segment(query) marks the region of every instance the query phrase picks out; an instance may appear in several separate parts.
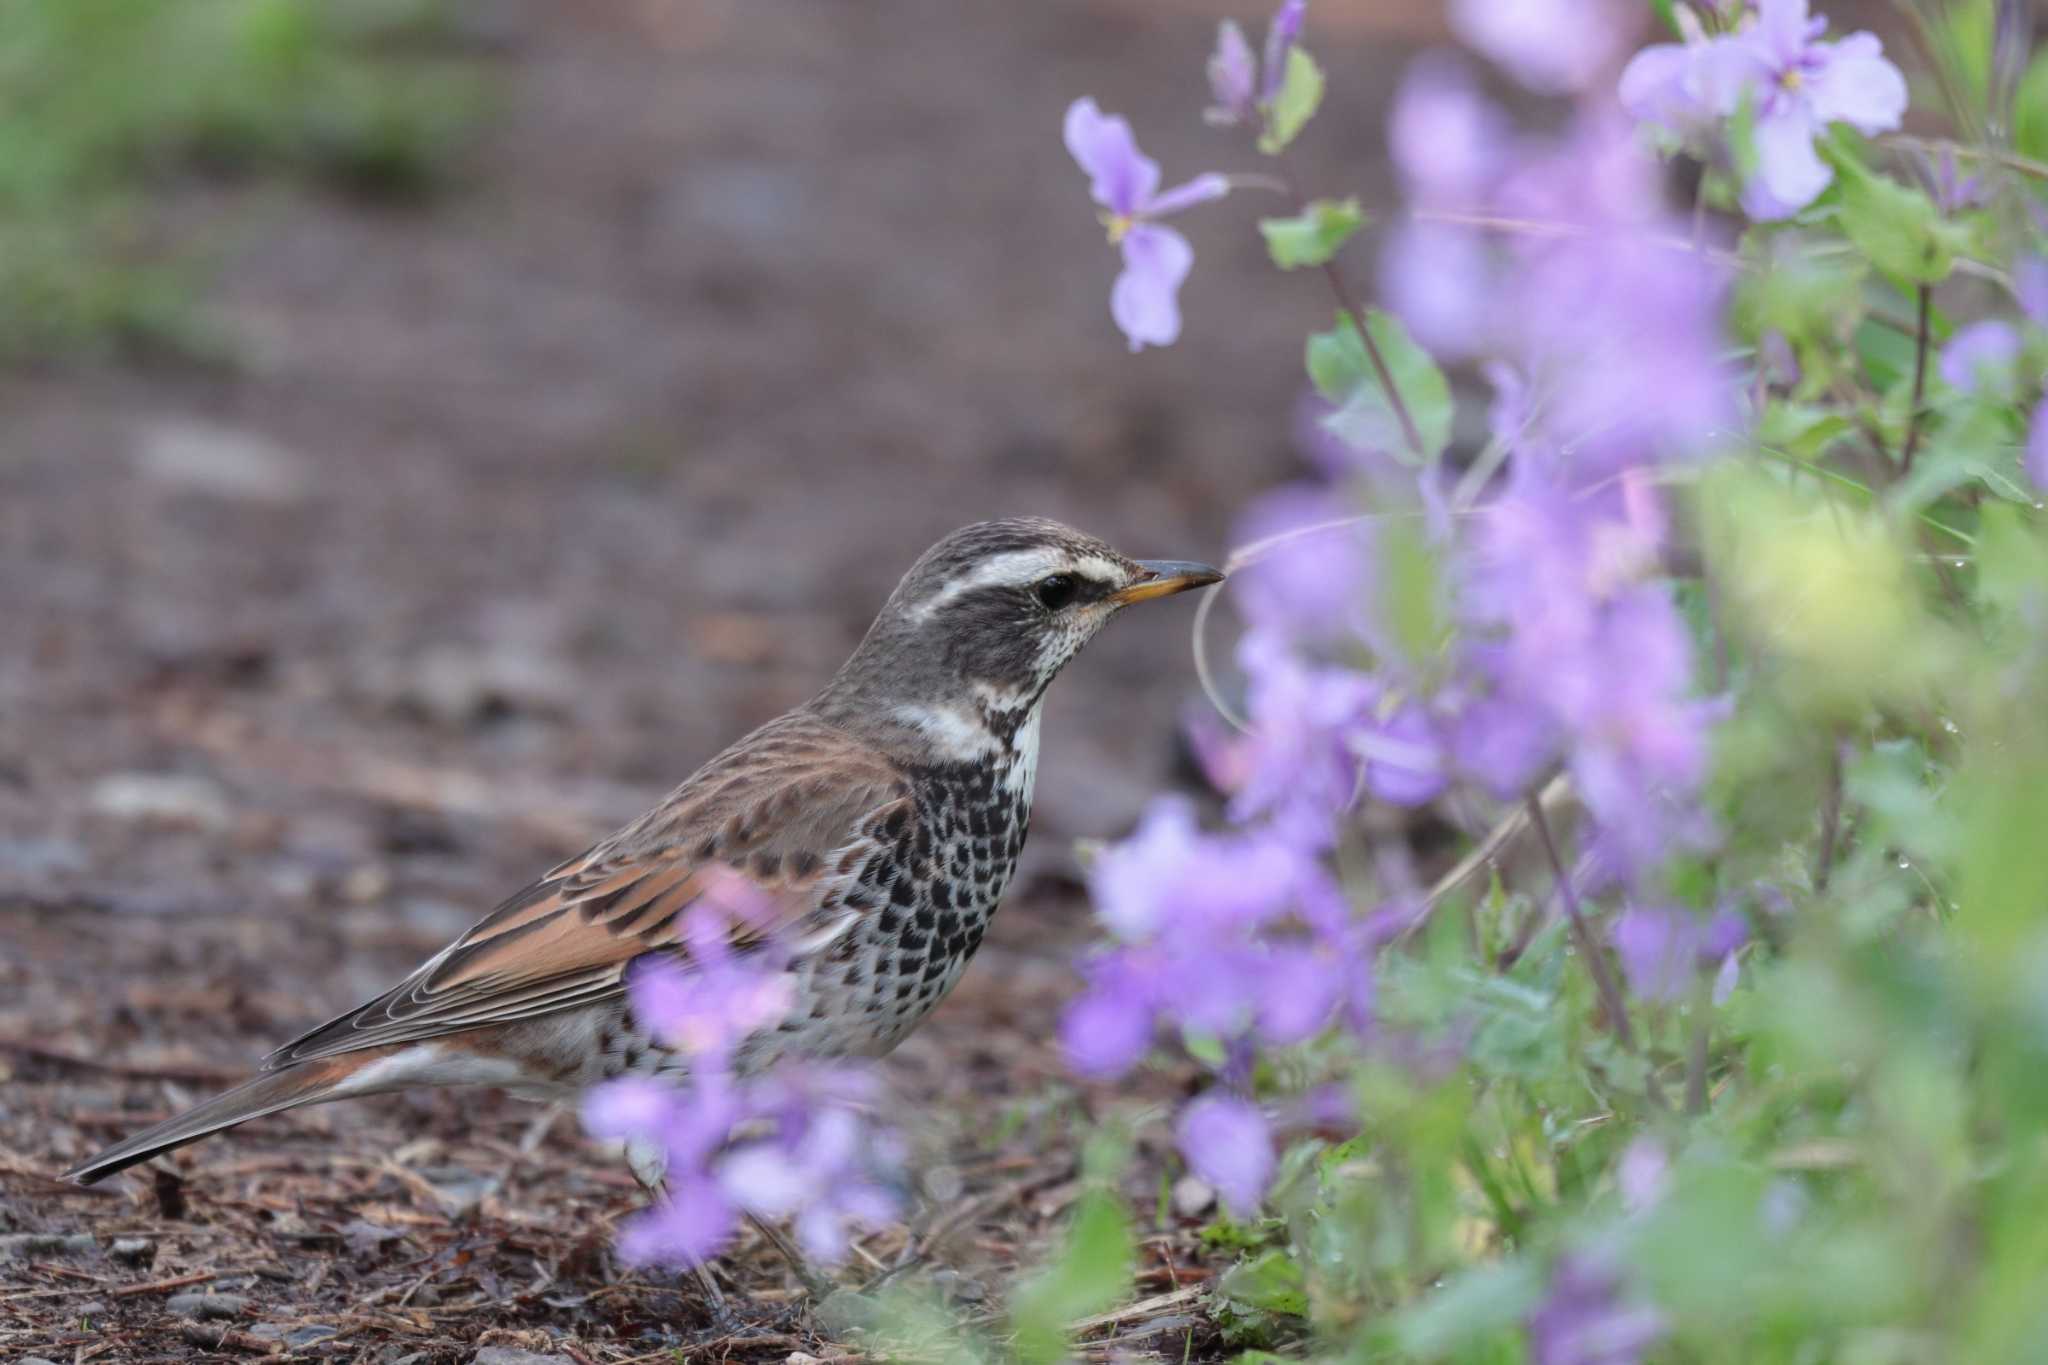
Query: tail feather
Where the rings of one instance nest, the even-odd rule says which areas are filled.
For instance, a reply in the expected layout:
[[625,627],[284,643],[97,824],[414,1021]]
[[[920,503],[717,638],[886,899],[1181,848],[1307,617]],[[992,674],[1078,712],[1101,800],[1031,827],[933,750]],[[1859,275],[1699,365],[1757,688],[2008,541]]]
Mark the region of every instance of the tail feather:
[[63,1179],[88,1186],[120,1170],[252,1119],[362,1092],[344,1083],[367,1064],[383,1056],[386,1048],[332,1057],[257,1076],[182,1113],[111,1146],[63,1174]]

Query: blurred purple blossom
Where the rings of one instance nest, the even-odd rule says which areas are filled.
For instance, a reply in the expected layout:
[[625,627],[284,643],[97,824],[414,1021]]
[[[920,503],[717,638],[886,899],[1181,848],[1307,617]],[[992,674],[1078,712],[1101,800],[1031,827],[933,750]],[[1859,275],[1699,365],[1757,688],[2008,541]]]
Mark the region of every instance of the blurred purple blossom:
[[2022,312],[2036,327],[2048,329],[2048,255],[2029,253],[2021,256],[2013,266],[2014,292]]
[[1597,1252],[1567,1253],[1554,1267],[1548,1295],[1527,1321],[1532,1365],[1635,1365],[1665,1332],[1665,1318],[1653,1307],[1624,1301],[1620,1276],[1608,1254]]
[[1358,518],[1357,506],[1328,486],[1301,483],[1282,486],[1258,497],[1238,524],[1233,543],[1250,547],[1272,540],[1229,579],[1248,616],[1263,629],[1290,640],[1325,644],[1359,635],[1365,627],[1367,606],[1372,597],[1372,552],[1369,523],[1337,524]]
[[[881,1176],[895,1150],[857,1111],[873,1106],[873,1078],[855,1069],[788,1062],[754,1074],[739,1064],[743,1045],[787,1014],[791,988],[783,953],[773,939],[743,954],[730,947],[734,937],[759,938],[769,927],[770,904],[744,879],[714,872],[684,921],[685,955],[645,961],[627,980],[634,1014],[688,1062],[688,1070],[662,1079],[625,1078],[593,1087],[583,1099],[584,1124],[595,1136],[619,1138],[660,1153],[665,1173],[661,1198],[623,1230],[620,1250],[630,1260],[685,1264],[706,1259],[728,1241],[740,1210],[793,1219],[807,1252],[824,1261],[843,1255],[847,1226],[885,1221],[896,1205]],[[733,1133],[743,1126],[767,1131],[734,1147]]]
[[1235,21],[1226,19],[1219,23],[1217,45],[1206,67],[1213,103],[1204,116],[1211,123],[1225,126],[1240,123],[1253,113],[1257,92],[1257,60],[1242,30]]
[[1747,924],[1737,912],[1723,910],[1708,918],[1685,910],[1632,907],[1616,919],[1611,934],[1632,992],[1641,999],[1668,1001],[1684,998],[1699,973],[1719,966],[1735,953],[1747,936]]
[[1616,0],[1453,0],[1450,11],[1451,25],[1463,40],[1513,74],[1523,85],[1540,93],[1561,94],[1582,91],[1618,60],[1631,34],[1633,11]]
[[[1530,385],[1542,429],[1556,455],[1587,476],[1700,452],[1729,424],[1734,409],[1732,376],[1724,360],[1723,307],[1728,280],[1704,252],[1672,251],[1666,243],[1689,234],[1664,211],[1658,167],[1615,119],[1583,118],[1553,150],[1524,159],[1498,189],[1497,210],[1510,216],[1570,226],[1562,236],[1515,238],[1510,272],[1494,305],[1512,326],[1501,347]],[[1656,404],[1638,401],[1645,392],[1659,395]]]
[[2020,355],[2021,343],[2017,330],[2008,322],[1996,318],[1971,323],[1957,330],[1943,348],[1939,362],[1939,373],[1945,382],[1961,392],[2002,391],[2009,387]]
[[1275,1165],[1271,1134],[1265,1118],[1253,1103],[1213,1090],[1190,1103],[1183,1111],[1177,1126],[1178,1146],[1195,1174],[1216,1188],[1227,1209],[1237,1218],[1249,1218],[1257,1212]]
[[1284,82],[1289,54],[1298,42],[1305,22],[1306,0],[1283,0],[1270,21],[1266,35],[1263,56],[1263,84],[1260,99],[1269,103],[1277,96]]
[[1222,1039],[1253,1035],[1270,1045],[1296,1044],[1322,1029],[1341,1008],[1354,1022],[1370,996],[1369,947],[1352,923],[1343,897],[1313,854],[1264,830],[1204,833],[1186,802],[1156,801],[1133,836],[1101,854],[1091,872],[1091,890],[1098,914],[1112,935],[1112,946],[1082,964],[1086,987],[1063,1019],[1062,1036],[1070,1064],[1085,1075],[1120,1075],[1143,1056],[1159,1021]]
[[1617,1168],[1617,1182],[1625,1208],[1632,1213],[1639,1213],[1653,1207],[1662,1200],[1670,1185],[1669,1157],[1663,1145],[1654,1138],[1638,1136],[1624,1150]]
[[1414,59],[1406,69],[1389,116],[1389,142],[1396,165],[1413,200],[1433,206],[1469,208],[1477,206],[1490,186],[1496,182],[1513,147],[1514,129],[1504,113],[1484,96],[1469,65],[1453,53],[1428,50]]
[[1134,352],[1148,345],[1168,346],[1178,338],[1181,323],[1176,294],[1193,266],[1194,252],[1185,237],[1155,220],[1227,194],[1229,183],[1221,174],[1204,174],[1162,192],[1159,163],[1143,155],[1125,118],[1103,114],[1093,99],[1085,96],[1071,104],[1064,119],[1064,142],[1076,162],[1090,178],[1090,194],[1103,210],[1111,242],[1120,246],[1124,264],[1111,293],[1111,312]]

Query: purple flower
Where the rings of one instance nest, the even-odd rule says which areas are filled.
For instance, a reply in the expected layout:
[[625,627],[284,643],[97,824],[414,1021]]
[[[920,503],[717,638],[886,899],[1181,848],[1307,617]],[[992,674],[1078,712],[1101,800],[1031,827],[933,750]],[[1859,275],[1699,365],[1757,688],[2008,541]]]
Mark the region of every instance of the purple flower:
[[1284,82],[1288,55],[1299,39],[1305,20],[1306,0],[1284,0],[1269,23],[1264,48],[1262,101],[1269,103],[1277,96]]
[[1394,159],[1412,197],[1425,202],[1460,207],[1474,207],[1498,177],[1513,140],[1513,129],[1500,109],[1484,97],[1469,66],[1454,54],[1430,50],[1409,63],[1389,116],[1389,140]]
[[2048,255],[2029,254],[2021,257],[2013,266],[2014,292],[2022,312],[2037,327],[2048,329]]
[[1375,798],[1399,806],[1419,806],[1434,800],[1444,791],[1448,780],[1441,743],[1424,709],[1413,701],[1399,706],[1383,723],[1362,730],[1354,745],[1366,760],[1365,784]]
[[1710,135],[1736,112],[1747,94],[1754,102],[1755,173],[1744,187],[1744,208],[1758,221],[1785,218],[1814,201],[1831,183],[1832,171],[1813,146],[1829,124],[1843,121],[1868,135],[1898,127],[1908,100],[1904,77],[1883,55],[1879,38],[1861,31],[1832,44],[1819,41],[1826,19],[1808,17],[1807,0],[1759,0],[1755,24],[1711,39],[1692,33],[1686,43],[1655,45],[1638,53],[1621,76],[1620,100],[1633,116],[1704,155]]
[[1253,632],[1240,645],[1239,656],[1249,678],[1247,698],[1252,726],[1248,777],[1231,801],[1231,814],[1241,822],[1264,816],[1276,830],[1306,847],[1325,848],[1334,838],[1336,817],[1352,806],[1359,792],[1364,768],[1351,736],[1369,723],[1381,690],[1370,678],[1350,670],[1309,664],[1273,635]]
[[1559,94],[1583,90],[1618,58],[1628,37],[1629,11],[1614,0],[1453,0],[1449,19],[1462,40],[1508,70],[1525,86],[1541,93]]
[[1270,1131],[1262,1113],[1251,1103],[1213,1090],[1195,1100],[1184,1109],[1177,1126],[1178,1146],[1195,1174],[1216,1188],[1226,1207],[1239,1219],[1255,1215],[1276,1165]]
[[1296,483],[1270,491],[1255,501],[1237,527],[1236,544],[1259,547],[1255,558],[1231,575],[1230,583],[1242,599],[1247,618],[1259,629],[1280,638],[1312,644],[1330,644],[1365,634],[1373,568],[1369,524],[1338,525],[1357,515],[1355,505],[1323,486]]
[[1939,363],[1940,377],[1953,388],[1966,393],[2004,390],[2010,386],[2022,345],[2017,331],[2008,321],[1988,319],[1972,323],[1956,331],[1942,350]]
[[1624,1150],[1617,1169],[1617,1180],[1624,1206],[1632,1213],[1641,1212],[1659,1203],[1670,1186],[1669,1157],[1661,1143],[1649,1137],[1638,1137]]
[[1651,1306],[1626,1303],[1621,1294],[1621,1279],[1609,1255],[1595,1252],[1566,1254],[1554,1268],[1548,1296],[1527,1320],[1532,1365],[1636,1365],[1665,1332],[1665,1317]]
[[[1734,406],[1721,319],[1728,278],[1699,253],[1669,251],[1654,239],[1686,233],[1663,212],[1656,164],[1618,122],[1597,118],[1582,121],[1552,154],[1527,160],[1501,187],[1495,202],[1509,216],[1573,224],[1579,230],[1556,239],[1518,239],[1512,246],[1514,265],[1495,305],[1506,322],[1502,348],[1527,379],[1542,418],[1539,436],[1586,476],[1699,452],[1728,426]],[[1643,392],[1660,395],[1655,404],[1636,401]]]
[[1102,207],[1111,242],[1120,245],[1124,267],[1111,290],[1111,315],[1128,338],[1131,350],[1173,344],[1181,331],[1177,295],[1192,266],[1195,253],[1183,235],[1154,221],[1228,193],[1228,182],[1221,174],[1203,174],[1161,193],[1159,164],[1141,153],[1126,119],[1103,114],[1092,98],[1083,97],[1068,107],[1063,132],[1069,152],[1091,179],[1090,194]]
[[[583,1119],[590,1132],[652,1148],[664,1158],[665,1192],[653,1208],[631,1221],[621,1234],[621,1252],[630,1260],[685,1264],[706,1259],[730,1239],[739,1210],[795,1219],[800,1241],[818,1259],[832,1259],[844,1251],[846,1227],[884,1221],[895,1206],[879,1174],[895,1160],[894,1144],[868,1126],[857,1110],[873,1107],[872,1078],[850,1069],[782,1063],[758,1074],[745,1074],[734,1061],[741,1043],[769,1028],[788,1012],[791,988],[786,951],[774,940],[771,903],[738,876],[713,876],[684,921],[687,956],[643,962],[627,983],[635,1015],[691,1061],[686,1080],[621,1079],[592,1088],[584,1098]],[[743,955],[730,945],[739,932],[768,941]],[[733,1133],[765,1133],[734,1147]]]
[[1192,806],[1181,799],[1163,798],[1153,803],[1133,837],[1102,852],[1090,873],[1090,890],[1099,916],[1117,939],[1127,943],[1146,941],[1168,931],[1266,921],[1284,909],[1295,896],[1305,869],[1305,861],[1282,843],[1239,835],[1208,835],[1198,829]]
[[1756,25],[1734,36],[1739,50],[1752,65],[1748,86],[1756,99],[1754,133],[1758,172],[1744,189],[1744,206],[1754,219],[1767,220],[1786,217],[1813,202],[1831,183],[1833,171],[1815,151],[1814,142],[1830,123],[1843,122],[1868,135],[1897,128],[1908,102],[1907,85],[1899,70],[1883,57],[1880,39],[1868,32],[1857,32],[1833,44],[1819,41],[1827,20],[1809,17],[1807,0],[1759,0]]
[[1214,104],[1204,113],[1207,121],[1220,125],[1234,125],[1252,115],[1257,92],[1257,60],[1240,27],[1231,19],[1219,23],[1217,45],[1206,66]]
[[1683,910],[1637,908],[1627,910],[1614,922],[1612,937],[1632,992],[1643,999],[1671,1001],[1684,997],[1697,973],[1724,963],[1746,939],[1747,925],[1737,913],[1725,910],[1708,919]]
[[837,1105],[801,1112],[775,1137],[738,1146],[719,1163],[719,1182],[737,1204],[760,1217],[793,1219],[800,1243],[808,1256],[829,1263],[845,1256],[850,1228],[879,1226],[896,1213],[896,1198],[876,1179],[868,1153],[869,1138],[859,1117],[849,1108]]
[[2037,491],[2048,494],[2048,398],[2044,398],[2033,410],[2030,433],[2023,460],[2025,472]]
[[1062,1046],[1069,1066],[1080,1075],[1097,1078],[1112,1078],[1123,1075],[1140,1062],[1152,1043],[1155,1013],[1146,981],[1136,977],[1121,956],[1111,955],[1094,964],[1089,988],[1066,1009],[1061,1022]]

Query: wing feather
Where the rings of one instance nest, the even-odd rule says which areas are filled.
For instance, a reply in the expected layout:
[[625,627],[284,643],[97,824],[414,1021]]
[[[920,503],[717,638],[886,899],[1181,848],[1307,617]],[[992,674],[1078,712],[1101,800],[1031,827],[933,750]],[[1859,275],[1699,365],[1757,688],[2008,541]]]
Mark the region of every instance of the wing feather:
[[844,936],[866,909],[863,897],[845,897],[877,855],[886,855],[915,809],[909,783],[897,768],[824,723],[797,714],[769,726],[714,760],[647,817],[554,869],[506,901],[384,995],[303,1035],[265,1059],[266,1071],[365,1048],[421,1040],[603,1002],[622,995],[628,966],[647,953],[680,954],[682,913],[706,893],[712,867],[724,866],[758,886],[776,909],[770,929],[738,935],[741,942],[765,932],[783,933],[800,956],[821,951]]

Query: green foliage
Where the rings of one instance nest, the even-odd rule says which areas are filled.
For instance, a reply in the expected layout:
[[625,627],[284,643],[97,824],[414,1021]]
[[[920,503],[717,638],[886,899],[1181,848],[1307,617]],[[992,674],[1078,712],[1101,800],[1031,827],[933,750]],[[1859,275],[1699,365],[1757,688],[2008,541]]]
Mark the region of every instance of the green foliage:
[[481,108],[482,87],[469,61],[448,54],[436,0],[14,0],[0,10],[0,175],[0,349],[13,352],[132,347],[209,350],[215,345],[194,322],[188,273],[160,256],[147,229],[149,199],[187,171],[235,175],[302,173],[345,190],[387,198],[419,196],[433,187]]
[[1320,67],[1304,48],[1297,45],[1289,50],[1281,85],[1266,112],[1265,129],[1260,138],[1260,150],[1269,155],[1276,155],[1292,143],[1319,108],[1325,88],[1325,79]]
[[[1306,367],[1319,395],[1339,408],[1327,421],[1333,431],[1360,448],[1381,450],[1412,463],[1419,457],[1409,444],[1355,323],[1341,314],[1334,329],[1311,336],[1306,345]],[[1367,310],[1366,327],[1423,441],[1422,462],[1437,459],[1448,445],[1454,404],[1448,383],[1435,361],[1419,346],[1398,319],[1381,309]]]
[[1953,268],[1956,254],[1967,245],[1967,233],[1961,226],[1945,220],[1932,200],[1922,191],[1867,170],[1858,157],[1838,150],[1833,157],[1840,179],[1838,218],[1843,230],[1873,266],[1896,280],[1913,284],[1935,284],[1945,279]]
[[1082,1197],[1055,1260],[1017,1293],[1011,1305],[1018,1357],[1029,1365],[1048,1365],[1065,1357],[1067,1332],[1072,1323],[1112,1306],[1126,1294],[1133,1254],[1132,1233],[1126,1213],[1113,1194],[1097,1188]]
[[1273,262],[1282,269],[1321,265],[1330,260],[1341,246],[1365,225],[1366,216],[1358,199],[1354,196],[1338,201],[1325,199],[1313,202],[1301,213],[1291,217],[1261,219],[1259,225]]

